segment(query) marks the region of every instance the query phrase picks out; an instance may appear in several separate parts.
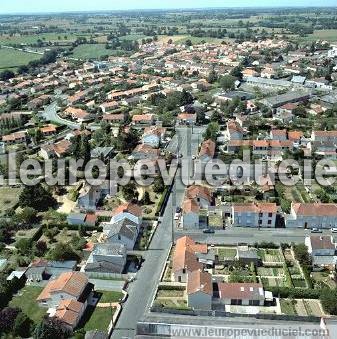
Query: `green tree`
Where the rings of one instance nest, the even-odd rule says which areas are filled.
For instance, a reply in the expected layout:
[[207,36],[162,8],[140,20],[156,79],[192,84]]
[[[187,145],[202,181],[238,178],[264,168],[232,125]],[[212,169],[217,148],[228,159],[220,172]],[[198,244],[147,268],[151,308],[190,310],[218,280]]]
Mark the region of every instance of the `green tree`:
[[13,330],[13,334],[19,337],[26,338],[30,337],[31,331],[32,323],[31,319],[25,314],[26,313],[20,312],[17,316],[14,323]]
[[33,208],[38,211],[48,210],[49,207],[55,207],[57,202],[52,196],[50,192],[47,190],[40,183],[33,186],[25,186],[19,197],[19,205],[22,207],[29,207]]
[[32,243],[30,239],[24,238],[20,238],[15,244],[15,246],[22,255],[26,255],[31,253],[32,249]]
[[337,302],[336,304],[337,296],[337,290],[335,289],[333,290],[325,288],[326,289],[323,289],[320,296],[320,300],[323,307],[326,312],[332,315],[337,315]]
[[138,200],[138,196],[139,194],[137,190],[136,184],[133,182],[131,182],[124,186],[122,186],[122,192],[123,196],[126,201],[132,201],[133,199]]
[[220,127],[219,129],[219,124],[216,122],[210,122],[203,136],[205,140],[212,139],[214,141],[216,141],[218,133],[219,133]]
[[54,339],[56,338],[61,339],[65,339],[71,336],[71,331],[66,327],[65,327],[63,322],[56,318],[52,318],[46,317],[41,323],[36,326],[33,336],[34,339]]
[[226,90],[230,90],[234,89],[236,78],[233,76],[229,75],[225,75],[220,78],[220,84],[222,88]]
[[51,251],[49,256],[50,256],[52,260],[74,260],[78,261],[80,259],[78,254],[75,252],[70,244],[62,243],[57,243],[54,249]]

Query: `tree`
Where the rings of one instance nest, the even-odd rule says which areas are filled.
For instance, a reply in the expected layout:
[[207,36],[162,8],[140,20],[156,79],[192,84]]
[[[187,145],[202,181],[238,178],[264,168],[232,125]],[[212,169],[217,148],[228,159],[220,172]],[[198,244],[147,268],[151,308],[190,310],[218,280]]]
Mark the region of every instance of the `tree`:
[[16,318],[20,312],[20,309],[17,308],[7,307],[0,311],[0,333],[6,332],[5,333],[11,332],[11,331],[13,328],[15,321]]
[[141,204],[147,205],[151,204],[151,200],[150,195],[148,191],[145,191],[144,195],[141,202],[143,203]]
[[157,176],[159,177],[156,177],[153,183],[153,191],[158,194],[163,192],[165,188],[164,182],[162,177],[161,176]]
[[311,261],[307,246],[304,244],[297,244],[293,246],[295,257],[297,259],[301,265],[305,265],[306,266],[311,265]]
[[62,243],[57,243],[54,249],[51,251],[50,256],[52,260],[64,260],[62,261],[69,260],[73,260],[77,261],[80,259],[78,254],[75,252],[70,244]]
[[37,215],[37,211],[34,208],[30,207],[25,207],[17,216],[18,221],[23,223],[26,224],[32,224],[37,220],[36,213]]
[[46,317],[41,323],[36,326],[33,337],[35,339],[53,339],[57,338],[60,339],[64,339],[68,338],[71,334],[71,331],[66,327],[65,327],[64,323],[55,317],[51,318],[50,317]]
[[5,70],[0,73],[0,80],[2,81],[6,81],[10,79],[15,77],[15,75],[13,71],[7,70]]
[[125,200],[130,201],[134,199],[138,200],[138,196],[139,194],[137,190],[137,188],[134,182],[131,182],[124,186],[122,186],[122,193]]
[[217,122],[210,122],[203,136],[206,140],[211,139],[214,141],[216,141],[219,130],[220,130],[219,125]]
[[32,244],[30,239],[24,238],[22,238],[16,242],[15,246],[22,255],[26,255],[31,253],[32,248]]
[[48,249],[47,244],[45,241],[41,240],[37,242],[35,246],[35,251],[37,256],[41,257],[42,256],[46,253],[47,249]]
[[226,90],[230,90],[234,89],[235,83],[236,80],[234,76],[229,75],[225,75],[220,78],[220,83],[221,87],[225,89]]
[[216,82],[218,77],[217,78],[217,74],[213,68],[212,70],[209,74],[207,80],[208,82],[212,84],[212,83]]
[[17,316],[14,323],[13,330],[13,334],[20,337],[25,338],[26,338],[30,337],[31,331],[32,322],[31,320],[25,313],[21,312],[17,315]]
[[52,196],[50,192],[48,191],[39,183],[39,184],[32,186],[25,186],[19,197],[19,205],[22,207],[31,207],[38,211],[46,210],[50,207],[55,207],[57,202]]
[[337,315],[337,305],[336,301],[337,299],[337,289],[332,290],[327,288],[324,288],[321,293],[320,297],[321,303],[323,307],[326,312],[332,315]]

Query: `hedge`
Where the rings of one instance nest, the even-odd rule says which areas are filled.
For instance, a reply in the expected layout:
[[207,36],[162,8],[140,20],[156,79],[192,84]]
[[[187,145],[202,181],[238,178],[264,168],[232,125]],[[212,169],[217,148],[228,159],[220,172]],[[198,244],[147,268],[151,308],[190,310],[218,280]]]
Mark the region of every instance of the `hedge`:
[[167,285],[159,285],[158,288],[158,290],[185,290],[186,288],[185,286],[181,286]]

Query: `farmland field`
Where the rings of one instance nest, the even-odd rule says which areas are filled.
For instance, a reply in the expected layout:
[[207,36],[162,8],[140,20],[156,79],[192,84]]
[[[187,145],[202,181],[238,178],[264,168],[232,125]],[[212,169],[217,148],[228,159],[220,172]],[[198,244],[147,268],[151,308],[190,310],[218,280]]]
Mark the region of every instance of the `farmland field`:
[[331,42],[336,42],[337,40],[337,29],[331,29],[327,30],[315,30],[313,34],[308,35],[307,37],[303,38],[300,39],[302,40],[306,41],[325,40]]
[[80,59],[100,59],[100,57],[108,55],[112,55],[116,52],[114,50],[110,50],[105,48],[105,44],[84,44],[76,47],[73,51],[72,57]]
[[0,48],[0,69],[15,68],[19,66],[25,65],[29,63],[30,61],[37,60],[41,58],[41,55],[29,53],[12,49],[2,48]]

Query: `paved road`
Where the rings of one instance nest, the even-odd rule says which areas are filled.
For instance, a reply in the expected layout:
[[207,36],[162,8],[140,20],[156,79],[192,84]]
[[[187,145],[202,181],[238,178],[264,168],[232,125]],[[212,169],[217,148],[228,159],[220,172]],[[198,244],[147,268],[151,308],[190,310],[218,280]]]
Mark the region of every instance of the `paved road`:
[[64,125],[72,129],[79,129],[81,125],[68,120],[60,118],[57,113],[57,104],[58,103],[54,102],[47,106],[46,106],[42,114],[42,117],[49,121],[54,122],[61,125]]
[[[201,231],[191,231],[177,230],[175,233],[175,238],[178,238],[182,236],[187,235],[199,242],[204,242],[210,244],[234,244],[240,242],[251,244],[264,241],[278,243],[303,243],[306,236],[309,235],[313,235],[310,230],[298,229],[261,229],[261,230],[249,228],[231,227],[225,230],[217,231],[213,234],[205,234]],[[326,234],[330,235],[332,234],[330,230],[324,230],[322,234]]]
[[[169,251],[172,235],[171,229],[174,206],[180,206],[184,195],[184,187],[180,179],[180,171],[178,171],[175,179],[175,183],[161,222],[153,238],[149,249],[145,255],[145,260],[140,270],[137,274],[137,279],[131,283],[128,291],[129,296],[126,302],[123,306],[123,310],[112,335],[114,339],[128,338],[132,339],[135,337],[136,323],[149,311],[163,267]],[[187,157],[191,154],[196,154],[198,148],[198,144],[202,130],[195,130],[193,135],[190,128],[180,128],[176,130],[179,135],[180,152]]]

